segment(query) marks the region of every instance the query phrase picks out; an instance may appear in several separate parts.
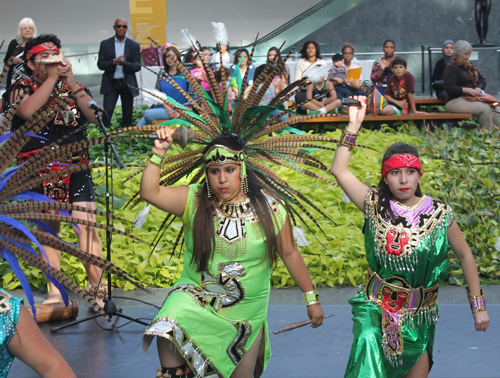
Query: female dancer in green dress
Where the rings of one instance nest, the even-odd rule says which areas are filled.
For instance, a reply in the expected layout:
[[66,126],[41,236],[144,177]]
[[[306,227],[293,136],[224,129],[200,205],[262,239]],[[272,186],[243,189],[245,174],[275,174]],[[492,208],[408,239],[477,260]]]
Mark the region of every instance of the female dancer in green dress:
[[449,206],[435,199],[422,195],[419,185],[422,172],[417,149],[404,143],[396,143],[385,152],[382,165],[382,179],[377,187],[367,187],[349,171],[349,158],[366,111],[365,97],[358,97],[362,105],[349,107],[349,123],[341,139],[333,161],[331,170],[341,187],[356,206],[365,213],[365,248],[370,268],[365,281],[357,296],[349,301],[352,305],[354,339],[345,377],[427,377],[432,364],[432,356],[435,326],[438,317],[437,298],[439,282],[447,277],[448,249],[450,245],[459,259],[468,285],[467,293],[475,321],[476,330],[485,332],[489,323],[484,297],[480,286],[474,258],[453,216]]
[[203,152],[203,164],[207,183],[170,187],[160,186],[160,165],[171,145],[174,129],[166,128],[157,131],[158,138],[142,177],[140,193],[142,198],[161,209],[182,218],[186,250],[184,256],[185,268],[180,278],[173,287],[162,308],[143,336],[146,350],[154,337],[158,335],[158,349],[162,368],[157,377],[177,377],[191,372],[197,377],[260,377],[270,357],[269,339],[266,320],[270,286],[271,267],[279,254],[298,286],[305,295],[308,315],[314,328],[322,325],[323,313],[318,296],[305,264],[294,242],[287,212],[288,206],[277,192],[259,181],[254,171],[246,162],[246,146],[241,138],[227,132],[220,135],[207,145]]

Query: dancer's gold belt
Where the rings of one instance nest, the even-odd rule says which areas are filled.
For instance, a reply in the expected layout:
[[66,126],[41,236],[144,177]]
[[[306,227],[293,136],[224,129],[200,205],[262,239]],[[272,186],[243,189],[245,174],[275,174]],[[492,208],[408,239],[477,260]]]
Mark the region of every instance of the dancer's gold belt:
[[[402,365],[402,355],[404,348],[402,333],[403,320],[411,320],[416,316],[418,324],[422,323],[433,324],[437,321],[438,314],[437,309],[437,299],[439,283],[429,288],[420,287],[416,288],[411,287],[404,279],[394,276],[387,278],[382,278],[376,273],[369,269],[364,284],[365,293],[366,299],[379,305],[382,313],[381,326],[383,334],[383,348],[385,356],[393,366]],[[413,322],[410,321],[408,325],[413,326]]]

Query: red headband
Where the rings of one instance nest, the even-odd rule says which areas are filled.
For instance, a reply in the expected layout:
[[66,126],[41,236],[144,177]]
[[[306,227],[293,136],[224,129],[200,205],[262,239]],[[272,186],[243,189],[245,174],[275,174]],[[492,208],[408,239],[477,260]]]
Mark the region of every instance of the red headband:
[[400,155],[393,156],[384,162],[382,172],[382,176],[385,177],[389,171],[396,169],[405,167],[410,168],[415,168],[421,171],[422,167],[420,161],[418,157],[410,154],[404,154]]
[[26,55],[26,60],[30,60],[32,56],[35,56],[40,53],[46,51],[56,51],[58,55],[59,53],[59,48],[52,42],[45,42],[43,43],[35,46],[28,51]]

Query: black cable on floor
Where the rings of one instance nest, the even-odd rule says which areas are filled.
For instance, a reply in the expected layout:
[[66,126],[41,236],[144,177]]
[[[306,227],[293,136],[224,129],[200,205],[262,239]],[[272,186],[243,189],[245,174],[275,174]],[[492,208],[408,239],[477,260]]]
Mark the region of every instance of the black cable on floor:
[[112,298],[124,299],[128,300],[132,300],[140,302],[146,304],[146,305],[154,307],[159,310],[162,307],[153,304],[149,302],[144,301],[139,299],[127,297],[115,296]]

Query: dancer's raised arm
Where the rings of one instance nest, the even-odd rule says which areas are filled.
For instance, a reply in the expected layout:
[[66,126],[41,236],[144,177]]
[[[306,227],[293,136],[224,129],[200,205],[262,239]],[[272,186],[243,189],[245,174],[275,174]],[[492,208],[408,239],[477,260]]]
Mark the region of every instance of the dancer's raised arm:
[[166,187],[159,184],[162,163],[167,153],[173,142],[172,135],[176,129],[167,127],[156,131],[158,137],[155,141],[155,146],[152,151],[147,163],[141,180],[140,191],[140,195],[142,199],[164,211],[179,216],[183,215],[186,203],[188,191],[188,187],[184,186]]
[[336,178],[338,183],[350,199],[358,208],[364,212],[364,203],[366,195],[366,187],[349,169],[349,163],[351,152],[362,124],[366,111],[366,97],[362,96],[356,96],[353,98],[361,102],[361,106],[349,106],[349,123],[341,138],[331,166],[331,172]]

